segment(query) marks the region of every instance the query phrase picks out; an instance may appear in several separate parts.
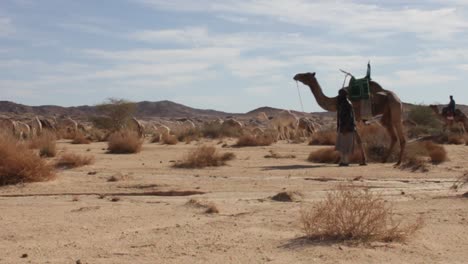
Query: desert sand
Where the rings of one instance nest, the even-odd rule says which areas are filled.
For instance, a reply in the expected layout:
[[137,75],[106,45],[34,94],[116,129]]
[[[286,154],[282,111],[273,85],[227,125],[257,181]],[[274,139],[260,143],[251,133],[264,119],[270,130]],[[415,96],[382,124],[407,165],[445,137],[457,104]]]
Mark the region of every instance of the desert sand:
[[[171,146],[145,143],[141,153],[126,155],[106,154],[106,143],[93,143],[89,145],[73,145],[62,139],[57,146],[63,151],[94,155],[96,160],[93,165],[67,170],[59,170],[55,181],[0,187],[0,263],[266,263],[468,263],[468,199],[460,197],[467,189],[456,191],[449,189],[467,168],[468,146],[446,146],[450,161],[436,166],[432,164],[428,173],[404,171],[387,164],[371,164],[366,167],[352,166],[348,168],[306,162],[307,154],[320,147],[303,144],[277,143],[269,147],[222,148],[218,141],[205,141]],[[382,194],[393,204],[396,215],[406,221],[412,221],[422,215],[425,222],[424,226],[405,242],[360,244],[313,242],[305,240],[300,221],[300,210],[322,199],[328,190],[332,190],[339,184],[354,184]],[[237,157],[226,166],[202,169],[177,169],[170,166],[199,144],[214,144],[223,151],[234,152]],[[270,197],[282,191],[298,191],[304,195],[299,202],[275,202]],[[185,204],[193,198],[214,203],[220,212],[216,214],[207,214],[201,209]],[[297,157],[286,159],[266,159],[269,150]],[[119,181],[107,181],[114,175]]]

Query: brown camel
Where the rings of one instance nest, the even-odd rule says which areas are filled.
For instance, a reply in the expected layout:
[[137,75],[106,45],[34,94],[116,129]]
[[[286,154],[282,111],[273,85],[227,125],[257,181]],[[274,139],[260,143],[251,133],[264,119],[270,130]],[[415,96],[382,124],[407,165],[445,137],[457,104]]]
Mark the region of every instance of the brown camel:
[[[406,144],[405,136],[403,131],[402,114],[402,103],[396,94],[390,91],[384,89],[377,83],[371,80],[369,84],[372,100],[372,114],[374,117],[382,115],[382,117],[380,121],[390,135],[391,141],[390,148],[387,155],[384,158],[383,162],[386,162],[391,154],[398,139],[400,143],[400,151],[397,165],[401,164]],[[328,97],[324,95],[320,85],[315,77],[315,73],[301,73],[294,76],[294,80],[299,81],[308,86],[316,99],[317,103],[325,110],[332,112],[337,112],[337,97]],[[353,102],[357,122],[361,121],[360,108],[360,101]],[[357,142],[361,149],[361,153],[363,153],[363,148],[359,138],[358,138]]]
[[437,118],[443,122],[443,130],[446,131],[448,127],[450,130],[455,123],[458,124],[460,129],[461,129],[462,133],[466,133],[468,129],[468,119],[465,114],[458,109],[456,109],[453,119],[453,120],[448,119],[448,113],[447,108],[444,108],[442,112],[439,111],[439,107],[436,105],[430,105],[429,107],[433,110],[436,115]]

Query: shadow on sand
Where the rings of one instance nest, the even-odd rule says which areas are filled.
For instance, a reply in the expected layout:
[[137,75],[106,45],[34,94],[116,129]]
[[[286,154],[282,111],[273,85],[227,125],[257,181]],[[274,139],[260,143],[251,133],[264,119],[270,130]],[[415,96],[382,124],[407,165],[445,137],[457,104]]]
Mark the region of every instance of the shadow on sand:
[[321,168],[330,167],[330,165],[286,165],[282,166],[270,166],[262,167],[264,171],[273,170],[291,170],[308,169]]

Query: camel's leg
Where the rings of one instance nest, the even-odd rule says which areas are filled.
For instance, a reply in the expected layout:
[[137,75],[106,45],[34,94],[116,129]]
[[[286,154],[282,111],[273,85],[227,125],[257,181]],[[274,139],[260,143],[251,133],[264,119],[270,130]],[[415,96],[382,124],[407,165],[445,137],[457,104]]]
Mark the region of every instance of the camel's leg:
[[360,165],[367,165],[367,159],[360,134],[357,129],[355,133],[356,137],[356,141],[360,149],[361,157],[361,161]]
[[398,137],[400,144],[400,150],[399,157],[398,161],[396,165],[400,165],[403,159],[404,154],[406,145],[406,140],[405,135],[403,130],[403,126],[401,122],[398,122],[395,128],[397,133],[398,133]]
[[390,124],[385,123],[384,126],[387,130],[387,131],[390,136],[391,140],[390,147],[386,156],[384,157],[383,162],[384,163],[386,163],[392,153],[396,143],[397,139],[397,135],[396,135],[394,127]]

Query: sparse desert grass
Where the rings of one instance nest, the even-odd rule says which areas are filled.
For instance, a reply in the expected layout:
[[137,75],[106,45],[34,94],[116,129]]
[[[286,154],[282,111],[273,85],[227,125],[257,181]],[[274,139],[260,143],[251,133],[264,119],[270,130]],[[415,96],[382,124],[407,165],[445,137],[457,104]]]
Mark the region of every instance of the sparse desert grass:
[[209,146],[203,145],[190,152],[185,156],[183,160],[174,164],[174,167],[181,168],[202,168],[212,166],[212,167],[225,165],[227,161],[234,159],[235,157],[234,153],[228,152],[222,154],[218,153],[217,149],[213,146]]
[[142,147],[143,141],[136,132],[127,130],[122,130],[124,131],[119,131],[112,134],[108,137],[108,147],[109,153],[118,154],[127,154],[136,153],[140,152]]
[[195,141],[199,140],[202,135],[201,131],[197,128],[191,128],[189,129],[179,129],[174,131],[174,134],[179,142],[184,142],[188,144],[193,141]]
[[200,131],[203,136],[203,137],[215,139],[219,138],[228,137],[233,137],[233,138],[241,136],[243,134],[241,129],[234,128],[226,126],[221,125],[223,124],[213,123],[209,123],[211,124],[207,124],[203,125]]
[[176,135],[168,134],[164,134],[161,138],[161,144],[170,145],[175,145],[179,142]]
[[53,134],[49,132],[44,132],[43,134],[37,137],[35,137],[30,140],[29,147],[33,149],[38,149],[39,151],[39,155],[42,157],[55,157],[57,152],[56,145],[56,136]]
[[[339,162],[340,160],[340,155],[338,151],[336,151],[334,147],[328,147],[326,148],[322,148],[317,150],[310,153],[307,160],[311,162],[318,163],[322,163],[335,164]],[[361,161],[361,157],[360,153],[356,150],[349,158],[351,163],[358,163]]]
[[336,131],[328,130],[326,131],[320,131],[313,134],[309,143],[309,145],[335,145],[336,143],[336,139],[337,135]]
[[273,150],[271,150],[270,149],[269,154],[265,155],[264,158],[281,159],[285,159],[296,158],[296,156],[294,155],[282,155],[278,153]]
[[274,138],[267,135],[257,135],[259,136],[251,135],[243,135],[238,138],[238,139],[235,145],[233,146],[238,147],[261,146],[268,146],[274,143],[275,139]]
[[20,143],[12,136],[4,134],[0,134],[0,186],[27,182],[38,182],[51,180],[55,178],[53,167],[48,164],[24,144]]
[[215,203],[201,200],[193,198],[186,203],[186,205],[198,208],[201,208],[205,210],[205,213],[210,214],[215,214],[219,213],[219,210]]
[[74,137],[71,143],[74,144],[90,144],[91,142],[91,140],[87,138],[86,138],[84,134],[80,132],[77,132]]
[[92,164],[94,163],[94,156],[88,155],[82,155],[71,153],[66,153],[62,155],[61,155],[59,159],[56,162],[56,167],[61,168],[74,168]]
[[464,135],[454,134],[452,134],[448,136],[447,144],[461,145],[465,144],[465,139]]
[[362,191],[356,188],[348,188],[340,186],[336,190],[328,192],[326,198],[311,208],[301,209],[301,222],[305,233],[308,238],[313,240],[369,242],[372,241],[381,241],[385,242],[402,241],[412,236],[416,231],[422,227],[422,218],[419,218],[414,224],[403,226],[400,221],[395,221],[392,206],[384,200],[383,196],[367,191]]
[[444,147],[429,141],[423,142],[417,142],[408,145],[403,162],[401,166],[402,169],[409,169],[413,171],[420,171],[424,172],[428,171],[428,162],[435,164],[439,164],[444,162],[448,160],[447,153]]

